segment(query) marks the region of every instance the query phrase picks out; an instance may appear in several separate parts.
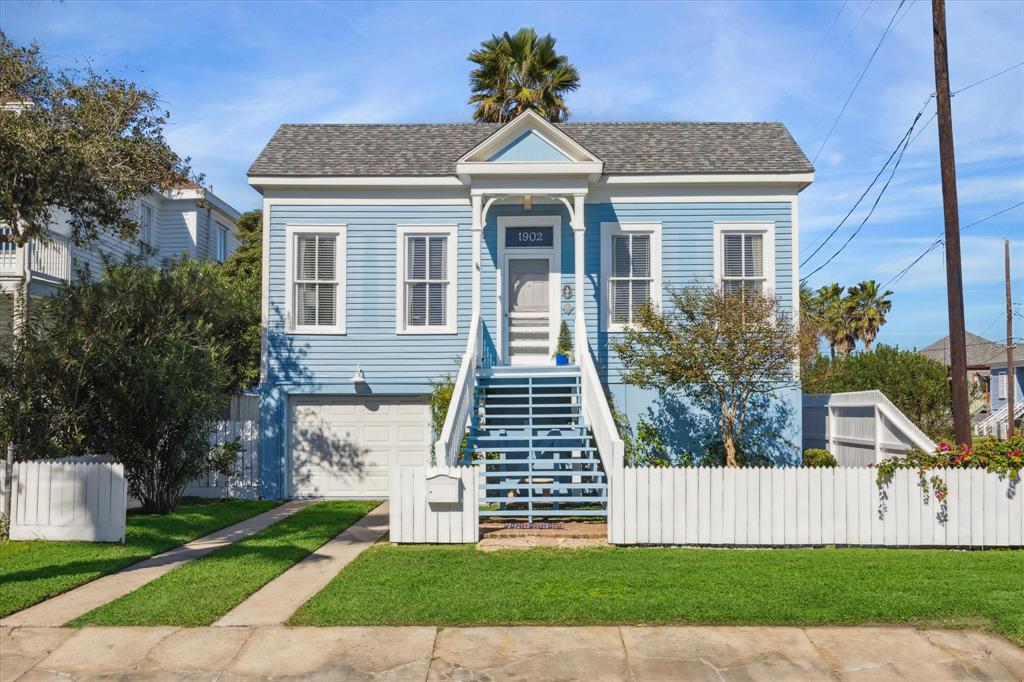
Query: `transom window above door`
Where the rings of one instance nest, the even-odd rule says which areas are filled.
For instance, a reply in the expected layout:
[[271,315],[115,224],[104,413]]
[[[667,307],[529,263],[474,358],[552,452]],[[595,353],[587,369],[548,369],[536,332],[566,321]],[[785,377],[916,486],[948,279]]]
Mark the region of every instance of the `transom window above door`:
[[286,318],[289,331],[299,333],[345,333],[345,316],[346,226],[321,226],[289,225],[287,231],[286,260],[289,291],[286,300]]
[[774,224],[734,223],[715,223],[715,268],[716,284],[727,294],[750,292],[765,293],[774,289]]
[[605,328],[610,331],[620,331],[629,325],[635,323],[642,307],[649,304],[660,305],[661,281],[661,225],[648,223],[602,223],[602,280],[604,284],[603,304]]
[[398,279],[397,286],[396,333],[456,333],[457,226],[398,226],[397,265]]

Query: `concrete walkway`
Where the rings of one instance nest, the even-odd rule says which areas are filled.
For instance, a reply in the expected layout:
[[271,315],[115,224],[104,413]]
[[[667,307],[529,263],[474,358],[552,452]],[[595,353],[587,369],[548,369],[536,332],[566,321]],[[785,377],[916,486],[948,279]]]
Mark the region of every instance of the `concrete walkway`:
[[4,682],[69,679],[247,680],[271,678],[340,680],[614,680],[923,680],[1024,680],[1024,651],[996,636],[971,631],[919,630],[903,627],[495,627],[463,628],[407,627],[268,627],[146,628],[0,628],[0,677]]
[[247,626],[283,624],[302,604],[325,587],[335,576],[359,554],[378,540],[388,529],[389,518],[388,503],[384,502],[364,517],[263,587],[217,621],[214,626]]
[[188,561],[210,553],[221,547],[236,542],[264,529],[316,501],[311,499],[290,502],[130,566],[118,572],[100,578],[28,608],[10,615],[0,621],[0,626],[21,627],[55,627],[63,625],[96,608],[127,594],[152,581]]

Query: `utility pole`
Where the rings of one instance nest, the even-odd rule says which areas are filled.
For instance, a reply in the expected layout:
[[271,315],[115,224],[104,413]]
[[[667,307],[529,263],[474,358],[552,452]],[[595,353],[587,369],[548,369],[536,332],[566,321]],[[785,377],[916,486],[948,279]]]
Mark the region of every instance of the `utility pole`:
[[1007,359],[1007,405],[1008,415],[1007,438],[1013,438],[1015,430],[1015,373],[1013,351],[1013,319],[1010,260],[1010,240],[1004,239],[1005,281],[1006,311],[1006,329],[1007,339],[1006,343]]
[[952,402],[955,440],[959,444],[972,445],[966,362],[966,343],[957,194],[948,64],[945,9],[945,0],[932,0],[936,100],[945,227],[945,253],[950,347]]

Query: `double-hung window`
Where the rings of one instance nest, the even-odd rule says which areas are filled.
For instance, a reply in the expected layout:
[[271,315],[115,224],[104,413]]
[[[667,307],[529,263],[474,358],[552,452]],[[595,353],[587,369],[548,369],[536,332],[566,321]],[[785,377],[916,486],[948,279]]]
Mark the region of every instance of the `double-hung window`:
[[409,226],[398,226],[397,295],[398,306],[396,313],[398,333],[452,333],[456,331],[455,305],[457,262],[457,228],[453,226]]
[[153,206],[144,201],[140,201],[139,208],[139,237],[140,241],[148,245],[153,245],[155,221],[155,214]]
[[774,224],[738,223],[720,223],[715,223],[715,269],[716,283],[725,294],[742,294],[748,292],[766,294],[774,289]]
[[215,258],[217,262],[222,263],[226,260],[227,254],[227,231],[225,227],[219,223],[217,223],[214,229],[215,233]]
[[309,333],[345,333],[344,297],[345,293],[345,226],[288,226],[288,243],[287,254],[289,290],[286,313],[291,331]]
[[604,308],[607,329],[613,331],[621,330],[635,322],[642,307],[649,304],[660,305],[661,280],[660,275],[661,243],[661,224],[602,223],[602,279],[605,283]]

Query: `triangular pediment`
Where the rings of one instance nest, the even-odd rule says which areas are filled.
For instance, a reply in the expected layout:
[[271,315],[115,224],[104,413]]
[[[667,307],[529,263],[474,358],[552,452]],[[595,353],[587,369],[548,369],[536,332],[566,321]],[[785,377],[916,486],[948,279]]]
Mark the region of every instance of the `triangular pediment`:
[[600,160],[573,139],[550,122],[531,111],[527,111],[506,124],[458,160],[460,164],[476,164],[485,163],[498,165],[513,164],[601,164]]
[[520,135],[488,159],[488,161],[513,162],[548,161],[552,162],[563,161],[572,161],[572,159],[550,142],[545,139],[534,130],[530,129]]

